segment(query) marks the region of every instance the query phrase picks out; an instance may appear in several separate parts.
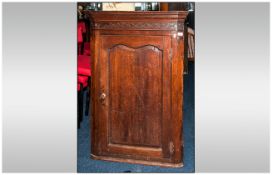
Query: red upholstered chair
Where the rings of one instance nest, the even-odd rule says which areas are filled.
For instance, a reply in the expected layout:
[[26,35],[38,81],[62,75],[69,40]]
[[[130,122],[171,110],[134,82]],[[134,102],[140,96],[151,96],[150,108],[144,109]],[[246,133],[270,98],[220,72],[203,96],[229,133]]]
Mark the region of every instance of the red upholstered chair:
[[85,42],[84,45],[83,55],[90,56],[90,42]]
[[77,27],[77,37],[78,49],[78,53],[81,54],[82,54],[83,46],[84,46],[83,43],[84,39],[84,35],[86,32],[86,26],[84,22],[78,22]]
[[84,111],[84,103],[83,99],[84,101],[83,95],[84,97],[84,88],[85,90],[88,86],[88,77],[86,76],[78,76],[77,90],[78,92],[78,128],[80,128],[80,124],[83,119]]
[[87,77],[91,76],[91,71],[90,64],[91,66],[90,56],[82,55],[78,55],[78,75],[89,76]]
[[[89,85],[91,81],[91,75],[90,60],[90,56],[82,55],[78,55],[78,83],[80,83],[82,87],[82,93],[79,93],[78,95],[79,103],[78,101],[79,107],[79,123],[78,121],[79,125],[81,121],[82,121],[84,113],[83,108],[84,103],[86,103],[86,106],[85,115],[88,115],[89,111],[89,107],[90,97],[89,99],[90,90]],[[87,97],[85,102],[83,102],[83,90],[87,90]],[[80,128],[80,125],[79,126]]]
[[[85,113],[87,116],[89,109],[89,92],[90,94],[89,85],[91,76],[90,61],[90,49],[87,48],[91,45],[85,44],[85,40],[87,36],[86,33],[86,26],[84,21],[79,21],[77,24],[77,34],[78,54],[78,82],[77,86],[78,94],[78,129],[80,126],[80,124],[83,118],[84,112],[84,104],[86,101],[86,113]],[[87,89],[87,97],[85,102],[84,103],[84,98],[83,98],[85,89],[86,91]],[[83,53],[87,55],[82,55]]]
[[[88,77],[88,83],[91,83],[91,70],[90,63],[91,65],[90,61],[91,62],[90,60],[90,56],[83,55],[79,55],[78,58],[78,75],[83,76],[84,76]],[[88,95],[87,102],[86,115],[88,115],[89,109],[89,103],[90,99],[89,98],[90,90],[91,89],[87,88],[87,97]]]

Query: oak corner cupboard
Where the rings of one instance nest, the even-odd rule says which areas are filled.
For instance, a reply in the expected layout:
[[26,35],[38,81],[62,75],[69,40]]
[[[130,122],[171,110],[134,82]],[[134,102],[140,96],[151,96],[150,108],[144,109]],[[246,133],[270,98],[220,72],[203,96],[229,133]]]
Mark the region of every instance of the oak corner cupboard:
[[182,108],[183,104],[183,82],[184,36],[185,27],[184,23],[187,13],[182,11],[132,12],[109,11],[97,12],[88,12],[91,20],[91,51],[93,76],[91,87],[92,91],[91,96],[92,101],[91,122],[91,157],[94,159],[151,165],[174,167],[179,167],[183,166],[183,116]]

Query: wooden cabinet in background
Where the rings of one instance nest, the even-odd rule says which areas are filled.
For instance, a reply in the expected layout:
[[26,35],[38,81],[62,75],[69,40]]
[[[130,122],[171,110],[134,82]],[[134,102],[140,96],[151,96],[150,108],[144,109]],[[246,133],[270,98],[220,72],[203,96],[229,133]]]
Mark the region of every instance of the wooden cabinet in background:
[[92,99],[91,132],[91,157],[95,159],[152,165],[156,165],[174,167],[179,167],[183,165],[183,137],[182,133],[183,79],[184,41],[183,35],[184,21],[188,12],[175,12],[89,12],[92,25],[91,49],[93,77],[91,99]]

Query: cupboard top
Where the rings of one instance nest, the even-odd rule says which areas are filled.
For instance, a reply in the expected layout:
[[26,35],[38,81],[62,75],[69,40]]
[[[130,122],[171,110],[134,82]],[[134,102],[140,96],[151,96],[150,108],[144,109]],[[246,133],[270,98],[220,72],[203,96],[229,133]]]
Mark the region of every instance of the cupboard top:
[[183,30],[184,22],[187,16],[188,12],[184,11],[149,11],[145,12],[139,11],[88,11],[88,13],[92,22],[92,28],[100,30],[165,30],[178,31]]

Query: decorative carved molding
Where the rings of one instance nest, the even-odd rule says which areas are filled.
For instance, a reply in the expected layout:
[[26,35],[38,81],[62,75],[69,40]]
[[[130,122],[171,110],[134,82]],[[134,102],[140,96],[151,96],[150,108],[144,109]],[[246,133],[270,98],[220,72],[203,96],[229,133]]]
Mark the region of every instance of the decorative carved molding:
[[123,22],[117,21],[119,22],[110,21],[112,22],[99,22],[94,24],[94,28],[97,29],[101,29],[120,30],[175,30],[175,31],[179,30],[183,30],[183,23],[173,22]]
[[114,45],[110,48],[107,50],[111,50],[116,48],[119,47],[131,50],[135,50],[134,51],[138,49],[148,49],[158,51],[163,52],[162,49],[161,49],[158,47],[154,45],[148,45],[150,44],[140,46],[138,47],[133,47],[123,44],[118,44]]

